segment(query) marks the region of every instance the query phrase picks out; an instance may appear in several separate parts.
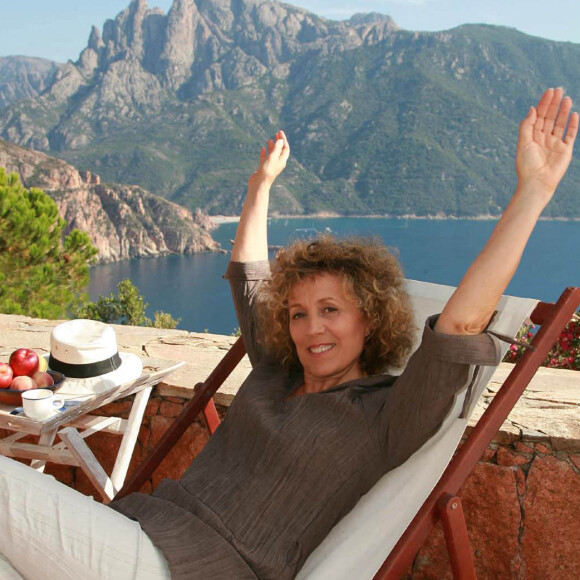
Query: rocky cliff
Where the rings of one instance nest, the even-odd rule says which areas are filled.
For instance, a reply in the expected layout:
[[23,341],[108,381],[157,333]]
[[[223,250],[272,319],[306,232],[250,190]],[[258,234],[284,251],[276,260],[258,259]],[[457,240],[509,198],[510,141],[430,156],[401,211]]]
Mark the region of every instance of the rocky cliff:
[[199,211],[194,213],[163,198],[152,194],[138,186],[102,184],[99,175],[86,171],[80,171],[65,162],[40,153],[19,147],[0,140],[0,166],[11,172],[17,173],[26,188],[37,187],[42,189],[56,201],[61,215],[67,222],[67,232],[74,228],[87,232],[98,250],[98,260],[104,262],[146,256],[157,256],[172,253],[190,253],[219,250],[219,245],[211,237],[210,232],[213,226],[208,216]]

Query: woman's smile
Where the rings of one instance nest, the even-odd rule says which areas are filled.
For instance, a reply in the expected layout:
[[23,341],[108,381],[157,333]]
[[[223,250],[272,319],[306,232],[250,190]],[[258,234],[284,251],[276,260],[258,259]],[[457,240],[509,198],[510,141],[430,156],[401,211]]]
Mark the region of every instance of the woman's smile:
[[323,354],[327,352],[335,346],[334,344],[325,344],[321,345],[317,345],[308,347],[308,350],[314,355],[319,355]]

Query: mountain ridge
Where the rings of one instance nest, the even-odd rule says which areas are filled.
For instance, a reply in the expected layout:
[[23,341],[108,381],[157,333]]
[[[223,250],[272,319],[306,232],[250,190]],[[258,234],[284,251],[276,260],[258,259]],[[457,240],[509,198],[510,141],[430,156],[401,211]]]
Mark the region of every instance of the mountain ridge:
[[0,108],[5,107],[18,100],[35,98],[51,85],[58,70],[63,64],[41,58],[14,55],[9,57],[0,57]]
[[[52,153],[74,165],[101,174],[107,181],[135,183],[193,210],[198,207],[212,214],[237,214],[241,208],[248,176],[255,168],[260,146],[281,126],[291,140],[292,158],[272,193],[272,213],[297,215],[331,211],[345,215],[499,215],[516,183],[513,162],[518,121],[547,85],[566,85],[572,95],[580,95],[580,45],[543,40],[503,27],[468,25],[437,33],[405,31],[386,15],[356,15],[346,21],[330,21],[291,5],[261,0],[175,0],[166,16],[160,9],[149,9],[145,0],[136,0],[99,30],[95,27],[77,62],[60,67],[53,84],[32,101],[22,101],[0,110],[0,136],[12,142]],[[580,216],[573,184],[580,180],[580,168],[574,163],[547,216]]]

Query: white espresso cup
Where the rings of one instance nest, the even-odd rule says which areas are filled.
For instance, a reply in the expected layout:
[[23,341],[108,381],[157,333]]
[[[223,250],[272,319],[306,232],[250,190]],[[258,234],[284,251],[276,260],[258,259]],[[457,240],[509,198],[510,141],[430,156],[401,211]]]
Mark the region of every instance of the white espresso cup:
[[61,408],[64,404],[64,400],[62,396],[55,395],[51,390],[45,389],[31,389],[23,392],[21,396],[25,415],[30,418],[39,420],[43,420],[53,416],[56,410]]

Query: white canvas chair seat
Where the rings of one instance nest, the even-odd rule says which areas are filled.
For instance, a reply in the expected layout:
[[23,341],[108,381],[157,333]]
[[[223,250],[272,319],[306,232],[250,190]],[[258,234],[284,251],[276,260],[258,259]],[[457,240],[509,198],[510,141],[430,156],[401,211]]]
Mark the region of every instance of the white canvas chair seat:
[[[310,556],[297,576],[297,580],[361,580],[372,579],[409,524],[431,492],[451,459],[467,426],[468,418],[496,368],[482,366],[473,387],[473,394],[465,418],[460,418],[467,388],[458,394],[453,408],[437,433],[402,465],[386,474],[331,531],[327,537]],[[412,301],[417,328],[422,329],[427,316],[441,312],[455,287],[408,280],[408,291]],[[497,308],[497,314],[489,329],[508,336],[514,336],[537,304],[537,300],[503,296]],[[510,345],[502,342],[502,357]],[[418,348],[420,337],[419,333],[414,348]]]
[[24,580],[24,578],[15,570],[7,559],[0,553],[0,580]]

